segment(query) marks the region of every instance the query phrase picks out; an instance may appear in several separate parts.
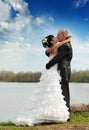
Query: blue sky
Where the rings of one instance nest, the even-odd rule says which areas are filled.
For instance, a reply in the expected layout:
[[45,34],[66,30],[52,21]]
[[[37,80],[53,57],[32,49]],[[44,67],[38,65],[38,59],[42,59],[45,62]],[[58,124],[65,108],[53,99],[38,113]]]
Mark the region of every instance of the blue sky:
[[50,34],[56,35],[59,29],[63,29],[63,28],[67,29],[70,34],[72,35],[73,57],[72,64],[71,63],[72,69],[73,70],[84,70],[89,69],[89,59],[88,61],[89,53],[89,4],[89,0],[66,0],[68,1],[62,0],[44,0],[46,1],[38,0],[0,0],[0,57],[1,55],[0,62],[0,70],[7,70],[16,72],[25,71],[43,71],[45,68],[45,64],[47,63],[49,59],[44,54],[45,50],[42,46],[41,41],[41,39]]

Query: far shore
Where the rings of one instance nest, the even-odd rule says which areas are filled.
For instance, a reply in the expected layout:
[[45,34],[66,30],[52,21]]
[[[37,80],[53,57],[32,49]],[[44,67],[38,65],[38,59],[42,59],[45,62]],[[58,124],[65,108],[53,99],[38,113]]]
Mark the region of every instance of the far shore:
[[[30,72],[32,71],[28,72],[20,72],[16,73],[11,71],[2,70],[1,72],[0,70],[0,81],[4,82],[2,81],[9,82],[31,82],[29,83],[35,82],[39,82],[40,80],[40,78],[42,74],[42,72]],[[78,70],[80,71],[73,70],[71,74],[71,77],[70,82],[81,83],[89,83],[89,70]]]

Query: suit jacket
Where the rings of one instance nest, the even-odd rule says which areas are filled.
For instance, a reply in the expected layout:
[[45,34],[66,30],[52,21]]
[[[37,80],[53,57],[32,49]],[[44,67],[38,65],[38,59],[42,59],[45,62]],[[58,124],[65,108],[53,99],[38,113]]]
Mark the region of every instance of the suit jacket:
[[58,70],[60,70],[60,74],[62,78],[63,79],[69,81],[70,79],[71,71],[71,67],[70,63],[72,58],[73,53],[71,44],[69,43],[65,43],[65,44],[61,46],[58,50],[58,52],[56,56],[53,56],[55,57],[46,64],[46,68],[48,69],[57,63],[58,63]]

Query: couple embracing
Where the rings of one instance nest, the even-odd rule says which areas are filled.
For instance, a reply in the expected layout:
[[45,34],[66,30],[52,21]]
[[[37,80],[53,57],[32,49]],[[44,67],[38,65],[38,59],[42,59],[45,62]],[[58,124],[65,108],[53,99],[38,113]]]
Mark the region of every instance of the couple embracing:
[[23,126],[29,125],[27,126],[35,125],[41,123],[56,123],[65,122],[69,120],[70,112],[70,102],[69,87],[69,83],[71,72],[71,68],[70,63],[72,58],[72,54],[71,37],[68,33],[68,31],[63,29],[58,31],[57,37],[55,37],[52,35],[50,35],[44,38],[42,41],[43,46],[46,48],[46,55],[49,56],[49,61],[46,65],[46,69],[43,73],[38,84],[37,91],[35,92],[34,99],[33,97],[30,101],[30,103],[27,109],[25,107],[25,110],[23,114],[16,119],[16,125],[25,125]]

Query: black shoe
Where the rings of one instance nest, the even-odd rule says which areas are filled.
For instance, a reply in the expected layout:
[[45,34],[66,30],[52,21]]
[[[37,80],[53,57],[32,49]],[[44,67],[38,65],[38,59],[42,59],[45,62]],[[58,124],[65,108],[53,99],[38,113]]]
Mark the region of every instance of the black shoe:
[[66,121],[69,122],[70,122],[70,118]]

